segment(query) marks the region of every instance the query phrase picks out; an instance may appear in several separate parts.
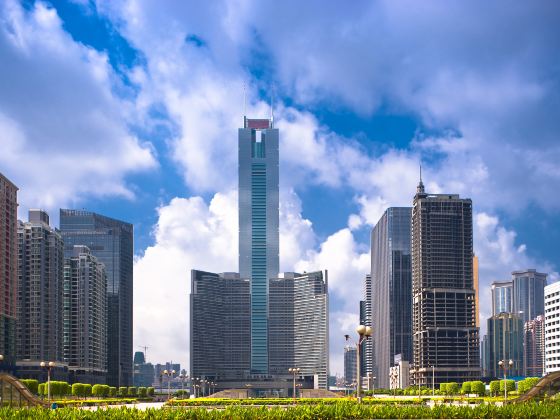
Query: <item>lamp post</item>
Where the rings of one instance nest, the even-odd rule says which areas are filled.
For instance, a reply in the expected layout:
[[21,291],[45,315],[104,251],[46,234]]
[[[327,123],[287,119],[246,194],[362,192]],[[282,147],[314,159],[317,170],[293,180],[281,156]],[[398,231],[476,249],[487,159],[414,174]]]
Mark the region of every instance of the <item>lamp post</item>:
[[293,374],[293,398],[294,406],[296,403],[296,374],[297,376],[300,372],[300,368],[294,367],[293,368],[289,368],[288,371]]
[[46,362],[44,361],[40,363],[40,367],[46,369],[47,371],[47,400],[50,401],[51,397],[50,381],[51,373],[51,369],[56,366],[55,362],[49,361],[51,362]]
[[436,366],[432,365],[432,396],[435,396],[435,367]]
[[504,372],[504,404],[507,400],[507,369],[512,367],[514,363],[511,359],[509,361],[505,360],[501,360],[498,362],[499,366],[503,368]]
[[186,374],[182,373],[178,376],[180,378],[181,382],[181,396],[184,397],[184,380],[189,377]]
[[[362,402],[361,393],[361,374],[360,370],[361,360],[361,347],[362,343],[370,338],[372,334],[372,328],[364,325],[360,325],[355,329],[359,336],[358,342],[356,343],[357,353],[357,374],[356,389],[357,399],[360,404]],[[349,341],[349,335],[345,335],[346,340]]]
[[4,357],[1,353],[0,356],[0,372],[4,371],[3,370],[3,365]]
[[169,370],[165,369],[163,372],[163,375],[167,377],[168,381],[168,401],[170,398],[170,382],[176,372],[175,370]]

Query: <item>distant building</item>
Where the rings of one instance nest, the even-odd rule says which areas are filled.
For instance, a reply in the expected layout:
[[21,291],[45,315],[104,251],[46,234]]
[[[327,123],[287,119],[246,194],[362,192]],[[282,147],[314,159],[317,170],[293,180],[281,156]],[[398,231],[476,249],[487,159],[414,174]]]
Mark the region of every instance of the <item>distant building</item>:
[[107,314],[108,337],[107,344],[107,383],[112,386],[127,386],[132,385],[133,323],[133,228],[131,224],[95,213],[83,210],[74,210],[60,209],[60,226],[65,248],[65,258],[71,258],[75,245],[85,245],[98,260],[105,265],[107,280],[108,309]]
[[513,283],[510,281],[497,281],[492,283],[491,289],[492,291],[492,315],[497,315],[501,313],[509,313],[513,312]]
[[539,377],[544,375],[545,367],[545,321],[544,316],[540,315],[533,320],[525,322],[524,333],[524,376],[529,377]]
[[412,357],[412,283],[411,260],[411,207],[392,207],[387,209],[372,231],[371,238],[371,266],[372,300],[371,304],[372,312],[374,374],[377,378],[376,383],[381,388],[389,388],[389,368],[393,363],[394,355],[401,354],[404,360],[410,361]]
[[389,389],[404,389],[410,386],[410,366],[409,362],[401,359],[401,355],[396,355],[394,361],[394,365],[390,369],[389,377],[390,377],[389,385]]
[[68,365],[71,382],[90,383],[106,383],[107,369],[107,279],[104,265],[93,255],[87,246],[75,245],[72,257],[65,259],[63,289],[63,352],[64,362]]
[[4,297],[0,301],[0,354],[4,355],[4,369],[13,369],[16,358],[16,309],[18,274],[17,270],[18,262],[18,247],[17,194],[18,188],[0,172],[0,295]]
[[251,297],[251,321],[250,325],[251,341],[251,373],[262,375],[268,374],[268,281],[279,274],[279,129],[273,128],[273,119],[249,119],[244,116],[244,125],[238,132],[239,228],[239,262],[240,278],[250,279]]
[[49,225],[49,218],[47,213],[41,210],[29,210],[29,222],[18,222],[19,257],[18,272],[19,272],[17,310],[17,352],[18,366],[22,366],[20,362],[24,362],[25,368],[19,367],[26,377],[34,377],[39,378],[43,376],[39,367],[41,361],[52,361],[62,366],[63,356],[63,320],[62,315],[63,293],[63,269],[64,263],[62,238],[59,232]]
[[345,385],[349,386],[357,382],[357,351],[356,347],[352,346],[346,346],[344,350],[344,375]]
[[545,374],[560,371],[560,334],[559,330],[560,316],[560,282],[556,282],[545,287],[544,293],[545,305]]
[[513,312],[521,315],[524,322],[535,319],[539,315],[544,315],[544,288],[546,285],[547,274],[539,273],[534,269],[528,269],[526,270],[516,271],[512,272],[513,294]]
[[432,386],[433,372],[435,371],[434,383],[438,385],[443,382],[461,382],[480,379],[479,331],[476,325],[476,293],[474,288],[472,203],[470,199],[463,199],[454,194],[426,194],[422,181],[419,182],[413,204],[411,233],[412,243],[413,359],[414,365],[411,373],[417,385]]
[[[373,330],[372,313],[372,286],[371,275],[367,274],[364,279],[363,290],[363,299],[360,303],[360,324],[372,327]],[[361,372],[363,376],[373,376],[374,366],[374,350],[373,339],[363,341],[362,345]]]
[[523,376],[524,362],[523,336],[524,324],[521,318],[512,313],[502,313],[488,318],[487,325],[488,353],[487,368],[489,377],[503,377],[503,369],[499,364],[500,360],[508,363],[510,359],[513,363],[513,367],[508,367],[507,372],[507,376]]
[[167,369],[168,373],[174,371],[173,377],[180,375],[181,369],[181,364],[171,362],[167,362],[163,364],[156,364],[154,367],[154,375],[155,373],[154,381],[154,385],[160,387],[167,385],[168,378],[170,380],[170,384],[174,382],[170,376],[165,376],[164,371]]
[[479,294],[479,260],[477,256],[473,254],[473,287],[475,291],[475,303],[476,323],[476,327],[480,329],[480,317]]

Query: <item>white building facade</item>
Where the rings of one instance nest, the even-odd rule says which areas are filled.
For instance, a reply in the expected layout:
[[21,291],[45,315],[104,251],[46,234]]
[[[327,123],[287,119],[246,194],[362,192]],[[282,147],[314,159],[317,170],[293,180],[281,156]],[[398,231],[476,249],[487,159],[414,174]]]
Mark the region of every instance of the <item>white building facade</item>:
[[560,370],[560,281],[544,287],[545,307],[545,375]]

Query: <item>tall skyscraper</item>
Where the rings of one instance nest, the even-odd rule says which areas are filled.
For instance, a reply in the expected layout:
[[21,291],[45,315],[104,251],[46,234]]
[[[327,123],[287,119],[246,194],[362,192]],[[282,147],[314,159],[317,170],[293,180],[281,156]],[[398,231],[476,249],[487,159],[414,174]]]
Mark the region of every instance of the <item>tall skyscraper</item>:
[[17,271],[18,259],[18,247],[17,194],[18,188],[0,172],[0,294],[3,298],[0,302],[0,354],[4,355],[4,366],[14,367],[16,354],[16,307],[18,275]]
[[347,345],[344,349],[344,379],[345,385],[349,386],[357,382],[357,351],[356,347]]
[[507,370],[507,376],[522,376],[524,355],[523,346],[523,327],[524,323],[520,317],[512,313],[501,313],[488,319],[487,324],[488,356],[486,368],[489,376],[496,377],[503,377],[503,369],[499,364],[500,361],[507,361],[512,360],[513,366]]
[[476,326],[476,303],[473,281],[473,244],[472,203],[470,199],[462,199],[456,194],[427,194],[420,180],[413,204],[411,230],[412,234],[413,356],[414,368],[411,372],[417,385],[430,386],[432,382],[432,371],[435,371],[434,383],[471,381],[480,378],[479,330]]
[[268,361],[268,280],[277,276],[279,272],[279,131],[274,128],[272,119],[249,119],[244,116],[244,127],[239,129],[238,137],[239,193],[239,268],[241,277],[250,279],[251,289],[251,371],[255,374],[268,374]]
[[285,375],[289,368],[294,367],[294,349],[295,341],[294,318],[295,311],[294,308],[295,299],[294,294],[294,279],[297,273],[283,273],[283,275],[269,281],[269,373],[272,375]]
[[[360,303],[360,324],[372,327],[373,331],[372,314],[372,286],[371,275],[367,274],[364,279],[363,290],[363,299]],[[361,371],[364,376],[373,376],[374,361],[374,350],[373,339],[364,340],[362,344],[361,363]]]
[[508,313],[513,312],[513,283],[510,281],[497,281],[492,283],[491,289],[492,291],[492,315],[498,315],[503,312]]
[[525,322],[524,335],[524,376],[529,377],[539,377],[544,375],[545,367],[545,321],[544,316],[540,315],[533,320]]
[[556,282],[549,285],[545,286],[544,296],[545,300],[545,374],[560,371],[560,335],[558,331],[559,326],[558,325],[560,318],[560,282]]
[[63,297],[63,352],[64,362],[68,364],[71,381],[85,383],[105,383],[107,372],[107,280],[104,265],[93,255],[88,247],[76,245],[73,250],[73,255],[65,260],[64,268]]
[[250,283],[248,279],[241,279],[237,273],[225,273],[219,274],[195,270],[191,270],[190,318],[190,376],[215,380],[229,380],[242,379],[248,376],[250,372]]
[[473,254],[473,285],[475,292],[475,302],[476,324],[476,328],[480,328],[479,318],[480,312],[479,314],[480,309],[479,304],[479,260],[477,256]]
[[74,210],[60,209],[60,228],[64,240],[65,258],[71,258],[73,254],[75,245],[86,245],[99,262],[104,263],[107,279],[107,293],[108,299],[107,324],[108,328],[107,337],[107,383],[112,386],[132,386],[133,319],[133,225],[128,223],[84,210]]
[[535,319],[539,315],[544,315],[544,288],[546,285],[547,274],[539,273],[534,269],[517,271],[512,272],[513,294],[513,312],[521,315],[524,322]]
[[62,352],[63,324],[62,314],[63,292],[63,271],[64,263],[62,238],[59,232],[49,225],[49,216],[43,210],[29,210],[29,222],[19,222],[18,227],[19,255],[19,272],[17,310],[17,360],[25,362],[27,371],[39,371],[39,363],[43,361],[53,361],[59,363],[63,361]]
[[393,207],[386,210],[372,231],[371,238],[372,325],[373,329],[374,367],[374,374],[377,378],[376,382],[380,388],[389,388],[390,370],[395,355],[401,354],[402,360],[410,361],[412,357],[412,295],[411,252],[411,208],[407,207],[398,208]]

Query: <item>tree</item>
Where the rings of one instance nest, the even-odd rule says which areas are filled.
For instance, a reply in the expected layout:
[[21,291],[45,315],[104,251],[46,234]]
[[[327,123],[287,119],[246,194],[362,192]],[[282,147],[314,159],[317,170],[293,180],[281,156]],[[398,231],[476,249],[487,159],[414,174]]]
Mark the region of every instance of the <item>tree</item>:
[[131,397],[135,397],[137,394],[137,388],[133,386],[129,387],[128,388],[127,395]]
[[147,390],[147,395],[151,397],[153,397],[155,393],[155,388],[153,387],[148,387]]
[[79,383],[75,383],[73,384],[72,385],[72,395],[76,397],[84,397],[84,391],[83,386],[84,384]]
[[518,383],[518,390],[520,394],[523,394],[527,392],[537,384],[540,379],[541,378],[535,377],[528,377]]
[[[510,379],[509,379],[505,381],[507,387],[507,391],[509,392],[511,391],[515,391],[515,381]],[[500,392],[504,392],[504,380],[500,380]]]
[[147,395],[147,391],[146,387],[139,387],[138,390],[138,396],[141,398],[145,398]]
[[491,381],[489,385],[490,389],[490,393],[494,396],[496,396],[500,391],[500,382],[502,381],[497,381],[497,380],[495,381]]
[[112,387],[109,387],[109,396],[112,397],[116,397],[117,393],[117,389],[118,388],[110,386]]
[[451,382],[447,384],[446,390],[448,395],[454,395],[458,394],[459,390],[459,384],[456,382]]
[[445,395],[446,393],[447,395],[447,385],[449,384],[445,383],[440,383],[440,392]]
[[38,386],[38,395],[43,396],[46,394],[46,384],[44,383],[40,383]]
[[128,388],[124,386],[122,386],[118,388],[118,396],[121,397],[126,397],[128,392]]
[[103,398],[108,396],[109,394],[109,387],[108,385],[98,384],[94,384],[92,388],[92,395],[98,397]]
[[467,394],[471,393],[472,383],[469,381],[465,381],[467,382],[463,382],[461,388],[461,393],[463,394]]
[[470,392],[478,395],[479,396],[483,396],[485,393],[485,384],[481,381],[472,381],[471,384],[471,388]]
[[84,384],[84,393],[85,397],[90,397],[92,394],[92,385],[88,384]]
[[39,384],[38,380],[34,379],[22,379],[21,381],[29,390],[31,392],[35,394],[38,394],[38,390]]

